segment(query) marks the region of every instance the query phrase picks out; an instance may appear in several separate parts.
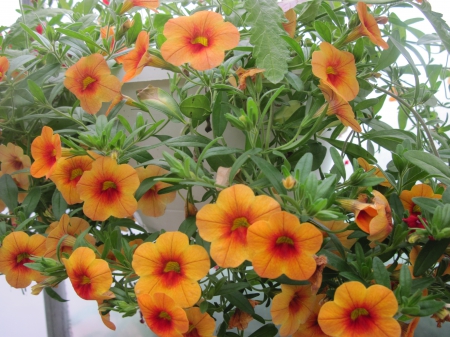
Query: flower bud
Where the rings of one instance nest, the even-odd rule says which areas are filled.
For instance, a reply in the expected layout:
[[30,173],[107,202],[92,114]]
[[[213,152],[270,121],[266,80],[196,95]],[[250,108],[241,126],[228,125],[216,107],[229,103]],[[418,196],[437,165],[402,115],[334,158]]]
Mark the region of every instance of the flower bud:
[[283,186],[288,190],[289,190],[293,189],[297,182],[293,176],[291,175],[290,174],[287,178],[282,180]]

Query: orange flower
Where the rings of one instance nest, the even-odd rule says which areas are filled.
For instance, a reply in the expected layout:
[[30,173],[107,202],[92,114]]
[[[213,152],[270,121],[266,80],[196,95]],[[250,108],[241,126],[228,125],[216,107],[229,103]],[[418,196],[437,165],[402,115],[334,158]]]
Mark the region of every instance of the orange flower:
[[402,328],[402,332],[401,337],[414,337],[415,333],[415,331],[419,323],[420,319],[420,317],[415,317],[408,323],[400,322],[401,328]]
[[76,186],[83,173],[91,169],[93,160],[91,157],[86,155],[87,156],[79,156],[68,158],[61,158],[56,162],[56,166],[50,178],[55,184],[68,204],[71,205],[82,202],[77,191]]
[[[341,231],[349,226],[349,224],[343,221],[319,221],[330,230],[332,231],[336,231],[339,233],[335,233],[336,236],[341,243],[345,248],[349,249],[354,245],[357,240],[358,239],[348,239],[348,235],[349,236],[355,231],[351,230],[347,230],[342,232]],[[328,234],[326,232],[322,232],[324,237],[328,237]]]
[[[142,213],[148,216],[157,217],[161,216],[164,214],[167,204],[173,202],[176,196],[176,191],[172,192],[163,194],[157,194],[162,189],[172,185],[162,182],[158,182],[142,196],[138,202],[138,209],[142,211]],[[169,172],[157,166],[153,165],[150,165],[145,168],[141,167],[135,169],[138,175],[140,182],[150,177],[161,176]]]
[[[66,214],[64,214],[59,221],[58,221],[50,225],[56,226],[49,234],[46,241],[46,249],[45,257],[56,257],[56,251],[60,240],[65,236],[60,246],[60,251],[68,254],[72,254],[72,247],[74,246],[76,238],[84,231],[90,227],[89,223],[83,219],[76,217],[71,218]],[[93,245],[95,244],[95,238],[87,234],[84,238]]]
[[371,241],[382,241],[389,235],[393,228],[393,225],[391,213],[391,209],[387,200],[380,192],[375,190],[371,192],[374,195],[373,204],[365,203],[355,200],[339,200],[343,208],[347,210],[355,212],[355,222],[361,230],[371,235],[366,238]]
[[157,293],[152,296],[145,294],[138,295],[137,299],[140,309],[145,320],[150,329],[158,336],[165,337],[183,337],[183,334],[189,330],[189,322],[187,318],[186,313],[171,297],[163,293]]
[[146,242],[139,246],[134,253],[132,265],[136,273],[140,278],[135,287],[136,295],[145,294],[153,295],[157,293],[164,293],[173,298],[177,304],[184,308],[193,306],[197,302],[201,295],[201,288],[197,281],[202,278],[207,274],[210,267],[210,260],[207,252],[203,247],[196,245],[189,245],[189,238],[184,233],[178,232],[167,232],[158,237],[155,243]]
[[375,176],[380,177],[378,178],[383,178],[386,180],[383,182],[379,184],[382,186],[391,188],[392,186],[386,178],[384,174],[378,168],[374,166],[369,164],[366,160],[361,157],[360,156],[357,160],[359,165],[367,172],[373,169],[375,169],[375,173],[374,171]]
[[83,210],[84,214],[93,220],[103,221],[112,216],[120,218],[132,216],[137,208],[137,202],[133,195],[139,186],[139,179],[136,172],[130,165],[126,164],[118,165],[116,161],[109,157],[102,157],[95,160],[90,171],[85,171],[77,185],[77,192],[79,193],[80,199],[84,201]]
[[65,265],[68,276],[76,293],[82,298],[86,300],[101,300],[111,297],[109,290],[112,283],[112,274],[107,262],[100,259],[96,259],[94,251],[86,247],[78,247],[72,254],[69,259],[62,258],[62,261]]
[[343,125],[351,127],[354,131],[358,132],[362,131],[361,127],[356,119],[353,111],[349,103],[342,97],[328,86],[321,79],[319,87],[328,103],[327,114],[328,116],[335,115],[340,120]]
[[296,337],[331,337],[325,334],[320,327],[318,323],[318,315],[326,295],[322,294],[316,296],[312,311],[305,323],[299,325],[298,330],[291,336]]
[[98,112],[102,106],[102,102],[111,102],[118,94],[120,96],[121,84],[118,78],[111,74],[111,72],[103,56],[99,54],[93,54],[86,57],[82,57],[78,62],[66,70],[64,83],[65,87],[69,90],[80,100],[80,104],[83,109],[90,114],[94,114]]
[[353,54],[348,52],[339,50],[327,42],[322,42],[320,45],[320,51],[313,52],[312,57],[312,71],[315,76],[322,80],[322,83],[330,87],[335,92],[348,101],[353,100],[357,95],[359,91],[359,85],[356,76],[356,67]]
[[[6,174],[11,174],[17,171],[22,170],[31,166],[31,161],[29,156],[23,154],[23,150],[22,148],[11,143],[8,143],[5,147],[4,143],[0,145],[0,153],[1,171]],[[25,173],[19,173],[12,176],[15,181],[17,186],[25,190],[28,190],[29,184],[29,180],[28,178],[29,174]]]
[[110,50],[112,51],[114,48],[115,43],[115,39],[114,34],[115,36],[114,27],[112,26],[106,26],[101,28],[100,29],[100,35],[102,39],[106,39],[107,40],[111,38],[110,45]]
[[4,79],[5,75],[9,68],[9,62],[7,58],[8,57],[3,56],[1,57],[0,58],[0,81],[2,81]]
[[358,26],[350,33],[345,42],[347,43],[353,41],[362,36],[368,36],[372,43],[379,46],[384,49],[388,49],[389,45],[382,39],[380,30],[376,19],[372,15],[368,13],[367,9],[367,5],[363,2],[358,2],[356,7],[361,24]]
[[282,23],[284,29],[288,34],[291,38],[293,38],[295,34],[296,28],[296,23],[297,15],[294,9],[292,8],[287,11],[284,14],[285,18],[289,21],[286,23]]
[[159,0],[125,0],[123,3],[122,8],[121,6],[120,14],[122,14],[134,7],[141,7],[150,9],[155,10],[159,5]]
[[367,288],[361,283],[356,281],[351,281],[343,284],[338,287],[335,293],[334,300],[324,304],[319,312],[318,321],[323,332],[333,337],[348,336],[383,336],[396,337],[400,336],[401,330],[399,323],[393,317],[396,313],[398,309],[398,304],[394,294],[390,289],[380,285],[373,285]]
[[183,334],[183,337],[213,337],[214,332],[215,328],[215,320],[207,313],[202,313],[198,307],[194,307],[186,309],[186,313],[189,323],[189,327],[188,331]]
[[[237,307],[232,317],[230,318],[227,329],[231,329],[236,328],[239,330],[244,330],[247,328],[250,321],[253,320],[253,316],[249,313],[245,312],[238,308]],[[258,306],[259,302],[254,300],[248,299],[250,305],[254,308],[257,304]]]
[[240,35],[236,27],[228,22],[224,22],[223,18],[220,14],[209,11],[200,11],[190,16],[182,16],[171,19],[165,24],[163,34],[167,39],[161,47],[161,54],[166,61],[178,66],[188,62],[190,63],[191,67],[197,70],[204,70],[211,69],[221,64],[224,59],[225,55],[224,51],[235,47],[239,44]]
[[249,227],[256,222],[260,220],[266,220],[273,213],[281,210],[279,203],[273,199],[267,196],[255,196],[252,190],[248,187],[244,185],[235,185],[221,191],[215,204],[210,204],[206,205],[197,213],[196,222],[199,231],[199,235],[205,240],[211,242],[211,246],[210,253],[213,260],[220,266],[225,268],[232,267],[237,267],[245,261],[250,259],[247,241],[247,232]]
[[0,248],[0,273],[5,274],[7,283],[16,288],[24,288],[30,285],[32,281],[42,281],[44,278],[38,271],[28,268],[23,264],[28,263],[32,263],[29,256],[43,256],[45,252],[45,237],[39,234],[32,235],[31,237],[24,232],[12,232],[5,237]]
[[274,213],[266,220],[256,222],[248,228],[247,238],[250,255],[254,270],[260,276],[266,278],[276,278],[284,274],[288,277],[295,280],[305,280],[311,277],[314,273],[316,269],[316,262],[313,255],[320,250],[323,239],[321,232],[314,226],[308,223],[301,224],[296,216],[284,211],[280,213]]
[[58,134],[53,135],[53,129],[44,125],[41,136],[36,137],[31,144],[31,154],[35,161],[33,163],[30,168],[31,175],[36,178],[40,178],[44,176],[48,179],[52,173],[56,166],[55,165],[58,159],[61,157],[62,153],[60,137]]
[[264,72],[266,70],[262,69],[255,68],[249,69],[245,69],[241,67],[239,67],[236,71],[236,75],[238,76],[239,80],[239,84],[238,89],[243,90],[247,89],[246,88],[246,79],[250,76],[254,82],[255,80],[256,74]]
[[439,194],[435,194],[430,186],[425,184],[419,184],[414,186],[413,186],[411,190],[403,190],[399,196],[402,203],[405,209],[409,211],[410,215],[417,215],[421,213],[420,207],[415,204],[412,199],[415,197],[420,197],[437,199],[441,199],[443,197]]
[[274,297],[271,309],[271,312],[273,323],[281,326],[279,330],[280,336],[286,336],[291,335],[298,330],[300,324],[304,324],[309,316],[310,316],[313,310],[316,297],[311,291],[311,286],[296,286],[281,284],[281,290],[282,292]]

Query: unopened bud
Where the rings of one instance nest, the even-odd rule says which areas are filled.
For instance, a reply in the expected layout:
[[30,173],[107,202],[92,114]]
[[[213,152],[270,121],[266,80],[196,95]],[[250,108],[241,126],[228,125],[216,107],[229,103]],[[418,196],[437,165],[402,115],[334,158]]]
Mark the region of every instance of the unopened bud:
[[378,24],[382,24],[384,25],[388,23],[389,22],[389,18],[385,16],[381,16],[376,18],[375,19]]
[[282,180],[283,186],[288,190],[289,190],[293,189],[297,182],[293,176],[291,175],[290,174],[287,178]]

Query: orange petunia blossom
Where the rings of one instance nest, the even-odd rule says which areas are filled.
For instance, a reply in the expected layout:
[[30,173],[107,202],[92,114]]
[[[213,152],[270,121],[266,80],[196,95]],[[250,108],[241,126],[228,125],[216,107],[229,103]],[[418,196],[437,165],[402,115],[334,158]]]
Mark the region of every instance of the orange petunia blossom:
[[375,190],[371,192],[374,196],[372,204],[361,202],[357,200],[343,199],[338,200],[343,208],[349,211],[353,211],[355,215],[355,222],[361,230],[371,235],[366,238],[371,241],[382,241],[389,235],[393,228],[391,209],[387,200],[380,192]]
[[78,247],[68,259],[63,258],[62,261],[64,264],[69,278],[75,291],[82,299],[89,300],[101,300],[113,297],[109,291],[112,283],[112,273],[107,262],[101,259],[96,259],[94,251],[86,247]]
[[0,58],[0,81],[4,81],[3,80],[5,76],[5,75],[9,68],[9,62],[7,58],[8,57],[3,56],[1,57]]
[[[77,237],[83,232],[90,227],[89,223],[85,220],[81,218],[75,217],[70,217],[66,214],[64,214],[59,221],[51,224],[55,226],[53,230],[49,232],[46,242],[46,251],[45,256],[48,257],[55,258],[57,253],[57,247],[61,239],[64,238],[60,246],[60,252],[63,252],[69,255],[72,254],[72,248],[74,245]],[[94,245],[95,243],[95,238],[90,235],[85,235],[85,240]]]
[[256,222],[260,220],[266,220],[273,213],[281,210],[279,203],[275,200],[267,196],[255,196],[252,190],[248,187],[244,185],[238,184],[225,189],[221,191],[217,199],[216,204],[208,204],[201,208],[197,214],[196,221],[200,236],[205,240],[211,242],[211,248],[210,253],[213,260],[220,266],[226,268],[232,268],[237,267],[245,261],[250,259],[249,251],[247,241],[247,233],[249,228]]
[[31,256],[43,256],[45,252],[45,237],[39,234],[35,234],[31,236],[21,231],[8,234],[3,240],[2,246],[0,248],[0,272],[6,276],[6,280],[13,288],[24,288],[30,285],[32,281],[41,281],[45,278],[37,271],[24,266],[25,263],[33,263],[30,259]]
[[312,311],[305,323],[301,324],[296,332],[291,337],[331,337],[325,334],[320,327],[318,323],[318,315],[323,304],[324,299],[326,295],[325,294],[321,294],[316,296]]
[[50,178],[55,184],[57,188],[61,193],[68,205],[71,205],[82,202],[77,191],[76,186],[84,172],[90,170],[94,160],[90,156],[84,155],[86,156],[77,156],[69,158],[61,158],[56,162],[56,166]]
[[123,3],[122,8],[121,6],[120,14],[122,14],[130,10],[131,8],[136,7],[140,7],[147,8],[152,10],[156,10],[156,9],[159,5],[159,0],[125,0]]
[[358,2],[356,7],[361,24],[353,29],[348,36],[344,42],[347,43],[355,40],[362,36],[366,36],[370,39],[372,43],[379,46],[384,49],[388,49],[389,45],[382,39],[380,30],[376,19],[372,15],[368,13],[367,9],[367,5],[363,2]]
[[[31,161],[29,156],[23,154],[23,150],[22,148],[11,143],[8,143],[5,147],[4,143],[0,145],[0,153],[1,171],[5,174],[11,174],[17,171],[25,169],[31,167]],[[28,190],[29,184],[28,173],[20,173],[12,175],[12,178],[16,181],[17,186],[25,190]]]
[[136,273],[140,278],[135,287],[135,291],[138,296],[141,294],[148,294],[152,296],[157,293],[164,293],[173,298],[177,304],[184,308],[193,306],[199,299],[201,295],[201,288],[197,281],[204,277],[207,274],[210,267],[210,259],[206,250],[202,247],[198,245],[189,245],[189,238],[184,233],[178,232],[167,232],[158,237],[155,243],[146,242],[139,246],[134,252],[132,265]]
[[66,70],[64,84],[66,88],[70,91],[80,100],[80,104],[83,109],[90,114],[95,114],[100,110],[103,102],[111,102],[116,96],[120,95],[122,85],[118,78],[112,75],[109,67],[101,54],[93,54],[86,57],[82,57],[79,61]]
[[187,332],[183,333],[183,337],[213,337],[215,328],[215,320],[207,313],[202,313],[198,307],[191,307],[193,308],[185,309],[186,313],[189,324],[189,328]]
[[412,199],[415,197],[420,197],[437,199],[441,199],[442,195],[434,193],[432,188],[428,185],[424,184],[418,184],[413,186],[411,190],[403,190],[399,197],[405,209],[409,211],[410,215],[417,215],[421,213],[420,207],[415,204]]
[[380,178],[384,178],[386,180],[383,182],[379,184],[382,186],[391,188],[392,186],[386,178],[384,174],[382,173],[380,169],[375,166],[369,164],[364,158],[360,157],[357,160],[362,169],[367,172],[373,169],[375,169],[374,175]]
[[112,216],[122,218],[132,216],[137,209],[137,202],[133,195],[139,186],[139,179],[135,170],[130,165],[126,164],[118,165],[116,161],[109,157],[100,157],[93,162],[91,170],[84,172],[77,185],[77,189],[80,199],[84,201],[83,208],[84,214],[92,220],[103,221]]
[[332,90],[342,96],[345,100],[350,101],[356,97],[359,91],[359,85],[356,76],[356,69],[355,60],[353,54],[349,52],[339,50],[327,42],[322,42],[320,45],[320,51],[313,52],[311,61],[313,74],[322,80],[322,84],[329,86]]
[[[253,320],[253,316],[250,314],[238,308],[237,307],[234,313],[231,317],[228,324],[228,328],[226,329],[231,329],[236,328],[239,330],[245,330],[248,326],[249,322]],[[249,302],[252,307],[253,308],[261,302],[249,299],[248,300]]]
[[[320,223],[327,227],[330,231],[335,231],[338,233],[334,233],[338,239],[345,248],[349,249],[355,244],[357,240],[356,238],[352,239],[348,239],[348,235],[349,236],[355,231],[351,230],[341,231],[343,230],[349,226],[349,224],[343,221],[339,221],[338,220],[334,221],[320,221]],[[324,238],[329,236],[328,235],[324,230],[323,234]]]
[[189,322],[185,311],[169,296],[163,293],[155,293],[154,295],[144,294],[137,295],[137,299],[142,315],[150,329],[159,337],[183,337],[183,334],[189,330]]
[[161,54],[166,61],[178,66],[186,63],[190,63],[191,67],[197,70],[206,70],[211,69],[220,65],[224,59],[225,55],[225,51],[236,47],[239,43],[240,35],[236,27],[228,22],[224,22],[221,14],[210,11],[200,11],[190,16],[182,16],[171,19],[165,24],[163,33],[167,40],[161,45]]
[[61,158],[62,153],[60,137],[58,134],[53,135],[53,129],[44,125],[40,136],[36,137],[31,144],[31,153],[34,161],[30,168],[30,174],[36,178],[40,178],[44,176],[48,179],[52,173],[56,166],[55,165],[58,159]]
[[[319,86],[328,104],[327,110],[326,114],[329,116],[334,115],[340,120],[343,125],[352,128],[356,132],[361,132],[362,130],[360,125],[356,119],[353,111],[350,105],[346,100],[333,90],[321,80]],[[325,104],[319,111],[320,114],[326,106]]]
[[319,311],[318,321],[323,332],[333,337],[356,336],[379,336],[400,337],[401,329],[399,324],[393,317],[396,313],[398,309],[398,304],[394,293],[389,289],[381,285],[373,285],[367,288],[361,283],[356,281],[351,281],[343,284],[338,287],[335,293],[333,301],[326,302]]
[[287,285],[283,284],[281,286],[281,293],[274,297],[271,309],[271,315],[274,324],[281,325],[279,332],[282,337],[291,335],[298,330],[300,324],[304,324],[313,311],[316,298],[316,295],[312,293],[310,285],[300,286]]
[[248,228],[247,236],[248,248],[253,266],[256,273],[260,276],[266,278],[276,278],[284,274],[288,277],[295,280],[307,280],[313,275],[316,269],[316,263],[314,256],[320,249],[323,239],[321,232],[314,225],[307,223],[300,223],[297,217],[287,212],[283,211],[271,214],[268,219],[258,221]]
[[241,67],[239,67],[236,71],[236,75],[238,76],[239,82],[238,89],[243,90],[247,89],[246,88],[246,80],[249,76],[253,81],[254,82],[258,73],[262,73],[266,70],[262,69],[255,68],[249,69],[245,69]]
[[284,13],[284,15],[288,22],[286,23],[282,23],[284,29],[288,34],[291,38],[293,38],[295,34],[296,28],[296,23],[297,15],[294,9],[292,8],[290,9]]
[[[165,213],[166,205],[174,201],[176,197],[176,193],[175,191],[168,193],[162,194],[158,194],[158,191],[172,185],[162,182],[157,182],[153,187],[148,190],[140,199],[138,202],[138,209],[142,211],[142,213],[148,216],[157,217],[161,216]],[[144,169],[143,167],[135,168],[138,175],[140,182],[150,177],[154,177],[161,176],[169,172],[155,165],[149,165]]]

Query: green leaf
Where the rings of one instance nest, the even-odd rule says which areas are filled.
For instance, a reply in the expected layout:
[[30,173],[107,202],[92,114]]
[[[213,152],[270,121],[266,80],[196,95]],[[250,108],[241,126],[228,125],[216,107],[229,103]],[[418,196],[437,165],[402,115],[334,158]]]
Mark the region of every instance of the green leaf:
[[262,151],[263,150],[259,148],[255,148],[247,151],[240,156],[235,162],[231,168],[229,176],[229,182],[231,186],[235,176],[248,159],[250,159],[252,155],[254,155]]
[[135,195],[136,200],[139,201],[145,193],[151,189],[157,182],[155,179],[160,177],[150,177],[145,179],[140,183],[140,184],[139,188],[136,190]]
[[322,38],[325,41],[331,43],[332,41],[332,36],[330,28],[327,25],[327,24],[321,21],[315,21],[314,23],[314,27],[317,32]]
[[168,117],[173,118],[181,122],[185,123],[183,116],[177,103],[170,94],[159,88],[149,85],[144,89],[139,92],[137,96],[141,102],[150,107],[160,111],[167,115]]
[[441,301],[429,300],[423,300],[425,301],[420,301],[419,304],[420,309],[418,315],[422,317],[429,316],[437,312],[444,307],[445,303],[446,302]]
[[246,25],[251,26],[250,35],[250,42],[254,47],[253,56],[256,60],[256,68],[265,69],[264,75],[270,82],[275,83],[281,82],[288,70],[289,52],[288,45],[280,36],[288,34],[282,28],[281,24],[284,20],[284,13],[275,1],[271,0],[245,0],[244,7],[247,13]]
[[352,157],[356,158],[361,157],[370,162],[376,162],[376,160],[372,154],[365,150],[361,147],[359,145],[342,141],[341,141],[334,139],[319,137],[320,138],[326,141],[335,147],[341,150],[346,154]]
[[242,293],[238,292],[235,292],[231,293],[222,295],[233,305],[243,311],[248,313],[252,315],[255,314],[254,309],[248,300]]
[[11,212],[17,207],[18,201],[18,188],[11,176],[8,174],[4,174],[4,175],[0,177],[0,198],[6,205]]
[[210,113],[210,106],[211,104],[209,99],[204,95],[194,95],[188,97],[180,103],[180,110],[182,114],[189,118],[194,119],[202,119]]
[[127,40],[130,44],[133,42],[135,42],[139,34],[142,30],[142,23],[141,14],[138,12],[134,15],[133,20],[133,24],[126,34]]
[[56,219],[60,219],[62,215],[66,212],[68,206],[66,201],[59,190],[55,189],[55,190],[52,197],[52,210],[54,215]]
[[398,144],[402,144],[405,140],[412,144],[416,144],[416,139],[413,133],[408,131],[391,129],[392,130],[372,130],[363,134],[364,140],[370,140],[376,143],[390,151],[394,152]]
[[377,284],[383,285],[389,289],[391,289],[391,285],[389,276],[389,272],[387,271],[386,267],[379,257],[374,257],[372,264],[374,275],[375,280]]
[[418,277],[425,273],[430,267],[434,265],[445,251],[447,247],[450,243],[450,239],[446,238],[441,240],[429,240],[422,249],[419,253],[414,265],[413,274],[416,277]]
[[192,237],[197,230],[196,223],[196,218],[192,216],[190,216],[184,220],[181,224],[178,230],[179,231],[185,234],[189,237]]
[[322,1],[323,0],[312,0],[300,5],[296,7],[296,9],[299,14],[298,19],[297,17],[298,22],[303,23],[301,24],[306,24],[314,20],[315,20],[316,17],[320,8]]
[[212,124],[213,134],[215,138],[222,136],[225,130],[228,123],[225,115],[228,111],[226,104],[228,103],[228,97],[227,93],[222,91],[223,92],[218,92],[215,100],[212,112]]
[[281,284],[294,285],[307,285],[311,283],[307,280],[295,280],[291,279],[285,275],[284,274],[279,277],[275,279],[272,280]]
[[85,42],[90,46],[95,48],[99,50],[104,50],[101,46],[96,43],[95,42],[90,36],[81,34],[81,33],[76,32],[69,29],[61,28],[56,28],[56,31],[66,35],[66,36],[74,38],[78,40],[81,40]]
[[270,323],[263,326],[248,336],[251,337],[275,337],[278,332],[278,330],[274,324]]
[[227,283],[220,287],[220,289],[214,294],[217,295],[224,295],[233,293],[237,292],[242,289],[244,289],[250,286],[251,285],[247,282],[238,282],[234,283]]
[[426,172],[431,176],[435,177],[441,181],[446,184],[450,184],[450,168],[439,158],[431,154],[418,150],[411,150],[404,153],[404,158],[413,164],[420,168]]
[[344,180],[346,179],[346,172],[344,164],[342,159],[338,151],[333,147],[331,147],[329,151],[330,151],[331,156],[335,165],[334,165],[336,169]]
[[41,191],[39,186],[33,188],[28,191],[28,193],[23,202],[22,205],[24,212],[27,217],[34,211],[36,207],[39,202],[41,195]]
[[268,179],[271,183],[278,193],[282,193],[285,194],[286,190],[282,184],[283,176],[280,171],[279,171],[271,164],[264,159],[255,155],[251,155],[251,159],[260,169]]
[[[394,43],[392,42],[392,38],[390,38],[387,43],[388,43],[389,47],[388,49],[383,50],[379,59],[378,63],[374,69],[374,72],[376,72],[386,68],[390,66],[394,63],[395,63],[401,53]],[[394,38],[400,39],[400,36],[397,30],[393,33]]]
[[49,296],[53,299],[60,302],[67,302],[68,300],[63,299],[53,288],[49,287],[45,287],[44,289],[48,296]]
[[306,181],[312,169],[313,159],[313,155],[309,152],[304,155],[301,158],[296,165],[294,171],[298,171],[299,173],[298,181],[301,185],[302,184]]
[[289,36],[285,35],[281,35],[281,38],[286,41],[289,45],[299,56],[302,61],[302,63],[305,59],[305,57],[302,48],[298,42]]

